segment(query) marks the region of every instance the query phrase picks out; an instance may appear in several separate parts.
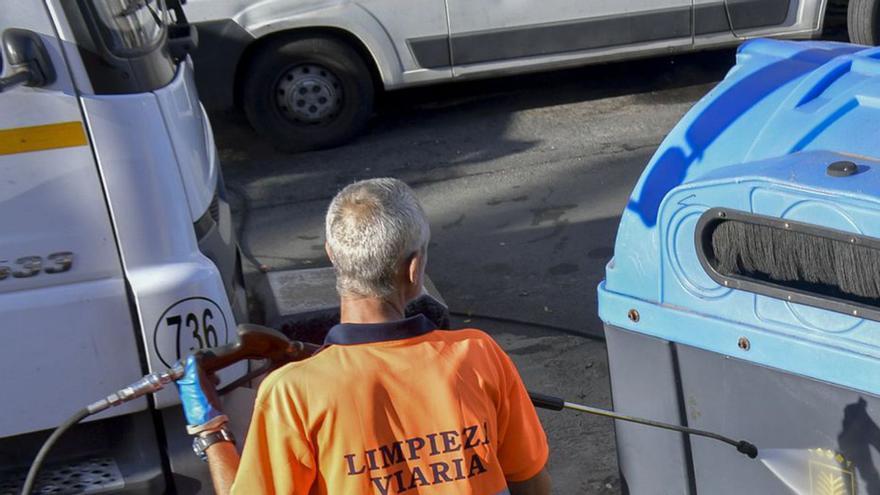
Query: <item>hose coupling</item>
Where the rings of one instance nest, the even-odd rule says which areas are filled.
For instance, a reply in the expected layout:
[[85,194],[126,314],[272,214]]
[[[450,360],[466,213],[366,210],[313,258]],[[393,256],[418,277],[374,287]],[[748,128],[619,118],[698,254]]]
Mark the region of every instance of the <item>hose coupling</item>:
[[168,384],[178,379],[183,376],[184,370],[181,365],[176,365],[170,369],[152,373],[146,375],[137,381],[128,386],[118,390],[104,398],[89,405],[87,408],[90,414],[94,414],[104,410],[138,398],[147,394],[154,393],[162,389]]

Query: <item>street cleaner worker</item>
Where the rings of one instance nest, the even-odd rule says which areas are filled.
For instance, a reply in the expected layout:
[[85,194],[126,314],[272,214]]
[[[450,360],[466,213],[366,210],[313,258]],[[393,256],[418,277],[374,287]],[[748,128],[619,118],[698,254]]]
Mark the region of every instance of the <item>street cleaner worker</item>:
[[403,317],[407,303],[421,294],[430,232],[424,212],[409,186],[395,179],[375,179],[350,184],[331,201],[326,217],[326,251],[336,270],[342,321],[328,332],[323,349],[308,359],[286,365],[270,374],[260,386],[251,423],[240,460],[230,435],[223,433],[227,419],[220,411],[212,377],[201,374],[193,359],[186,361],[186,376],[177,383],[191,434],[206,438],[195,443],[206,455],[217,494],[320,494],[343,495],[417,493],[425,494],[512,495],[548,495],[551,483],[545,468],[548,456],[547,438],[514,364],[492,338],[478,330],[438,330],[425,316]]

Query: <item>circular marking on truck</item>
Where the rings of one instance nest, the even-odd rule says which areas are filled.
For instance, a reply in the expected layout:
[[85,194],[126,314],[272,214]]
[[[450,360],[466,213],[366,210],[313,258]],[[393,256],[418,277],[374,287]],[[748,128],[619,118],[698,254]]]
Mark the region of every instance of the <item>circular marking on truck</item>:
[[228,323],[224,312],[213,300],[203,297],[190,297],[177,301],[165,310],[158,320],[154,329],[153,340],[154,350],[160,361],[166,366],[170,367],[178,360],[200,349],[212,347],[228,343],[229,333]]

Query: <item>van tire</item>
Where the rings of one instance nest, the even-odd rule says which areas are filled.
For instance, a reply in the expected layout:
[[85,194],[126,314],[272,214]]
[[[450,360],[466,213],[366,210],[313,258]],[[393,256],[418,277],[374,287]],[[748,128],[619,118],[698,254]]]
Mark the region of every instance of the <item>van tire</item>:
[[880,0],[850,0],[847,13],[847,25],[851,43],[874,46],[880,44]]
[[375,94],[372,76],[366,64],[357,51],[343,41],[330,37],[286,37],[269,43],[257,53],[248,67],[242,95],[245,113],[250,123],[259,134],[268,138],[276,148],[284,152],[315,150],[338,146],[348,141],[362,131],[372,113]]

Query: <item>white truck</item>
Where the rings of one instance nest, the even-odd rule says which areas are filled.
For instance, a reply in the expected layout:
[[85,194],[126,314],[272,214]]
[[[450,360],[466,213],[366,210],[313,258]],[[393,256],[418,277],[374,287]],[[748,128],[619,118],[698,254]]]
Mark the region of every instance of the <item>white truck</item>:
[[339,145],[358,133],[367,123],[378,91],[458,80],[486,77],[734,45],[745,39],[757,37],[812,38],[820,35],[829,10],[848,9],[847,24],[853,43],[880,44],[880,0],[408,0],[189,0],[185,8],[204,41],[194,55],[200,92],[209,109],[242,108],[253,127],[282,150],[305,150]]
[[[23,474],[47,432],[80,407],[151,372],[164,369],[193,350],[234,340],[236,324],[245,318],[245,294],[240,260],[210,125],[197,94],[187,48],[193,44],[193,30],[159,0],[0,0],[0,41],[3,51],[0,78],[0,337],[0,494],[15,493]],[[40,493],[194,493],[206,478],[203,465],[193,456],[185,433],[174,387],[156,395],[125,404],[74,428],[63,439],[41,474]],[[226,381],[244,372],[245,362],[225,373]]]
[[[196,43],[196,33],[176,0],[0,0],[0,234],[0,495],[18,494],[28,468],[50,431],[80,409],[152,373],[162,373],[191,352],[237,341],[236,324],[247,322],[250,303],[265,308],[256,318],[298,339],[320,343],[328,328],[339,319],[332,268],[256,274],[253,293],[245,290],[243,269],[209,120],[198,98],[189,52]],[[213,492],[207,468],[193,453],[176,392],[170,387],[87,418],[62,435],[39,472],[35,493],[193,494]],[[253,389],[240,388],[223,397],[237,437],[244,438],[253,404]],[[424,295],[411,308],[443,324],[449,315],[439,296]],[[219,372],[222,385],[242,382],[264,369],[248,370],[250,363],[242,361]]]

